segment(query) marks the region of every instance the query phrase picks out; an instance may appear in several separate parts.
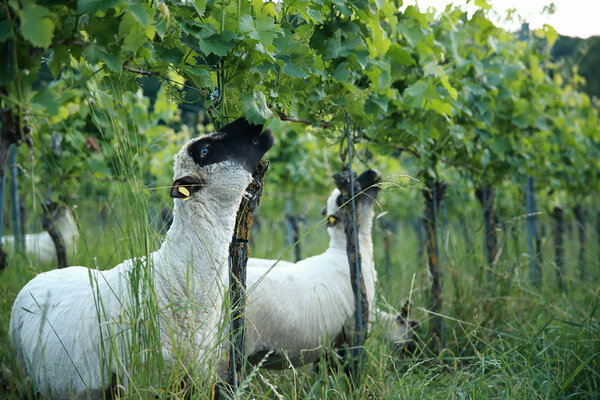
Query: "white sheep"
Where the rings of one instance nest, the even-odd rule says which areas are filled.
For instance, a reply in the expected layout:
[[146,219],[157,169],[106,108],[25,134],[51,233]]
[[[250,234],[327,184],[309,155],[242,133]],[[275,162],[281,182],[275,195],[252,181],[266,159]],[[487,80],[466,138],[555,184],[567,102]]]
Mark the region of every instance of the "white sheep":
[[107,272],[81,267],[74,267],[42,273],[28,283],[19,293],[13,306],[9,329],[11,340],[22,368],[42,395],[57,398],[82,397],[101,398],[117,375],[126,387],[126,367],[120,364],[128,356],[124,350],[131,339],[131,326],[140,321],[133,321],[132,310],[135,297],[150,298],[144,287],[134,284],[135,276],[150,271],[160,323],[160,350],[167,364],[182,363],[185,368],[209,373],[209,366],[219,354],[218,328],[227,276],[228,251],[238,208],[245,189],[251,181],[253,172],[264,153],[273,145],[273,134],[267,130],[261,136],[262,126],[253,126],[243,119],[238,119],[217,132],[189,141],[174,158],[174,181],[169,194],[174,199],[174,220],[161,247],[146,258],[128,259]]
[[[294,364],[314,362],[319,358],[320,349],[332,343],[339,346],[348,339],[354,324],[354,294],[351,286],[348,260],[346,250],[346,238],[341,220],[341,194],[336,188],[327,201],[326,213],[328,217],[327,228],[330,238],[329,247],[324,253],[293,263],[281,260],[273,267],[275,260],[250,258],[247,265],[247,294],[246,356],[252,364],[263,360],[263,367],[280,368],[287,364],[283,361],[288,359]],[[360,223],[358,236],[362,270],[370,311],[369,321],[383,325],[384,337],[396,344],[406,343],[415,320],[406,321],[399,315],[394,315],[375,309],[375,294],[376,272],[374,266],[371,232],[375,201],[379,190],[377,173],[370,169],[357,178],[363,192],[357,198]],[[267,361],[262,358],[271,352]]]
[[[44,231],[43,232],[26,234],[24,238],[25,251],[32,261],[44,264],[56,263],[56,249],[53,241],[48,232]],[[68,257],[74,255],[76,251],[77,240],[79,236],[77,225],[69,208],[67,207],[60,207],[55,210],[56,215],[54,219],[54,224],[62,237],[66,252]],[[10,252],[14,247],[14,235],[5,235],[1,238],[3,247]]]

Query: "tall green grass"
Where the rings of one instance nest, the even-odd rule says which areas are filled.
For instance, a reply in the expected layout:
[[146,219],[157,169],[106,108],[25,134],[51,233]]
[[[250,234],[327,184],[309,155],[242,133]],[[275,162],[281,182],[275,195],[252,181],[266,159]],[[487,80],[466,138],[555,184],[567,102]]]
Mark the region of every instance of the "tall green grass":
[[[543,241],[543,279],[541,292],[531,286],[528,279],[529,261],[526,254],[524,219],[515,218],[516,230],[506,228],[500,234],[502,253],[499,262],[490,270],[483,257],[483,228],[474,217],[468,226],[473,248],[466,249],[462,226],[451,219],[441,241],[444,279],[442,311],[445,323],[445,350],[439,355],[429,351],[428,318],[429,278],[424,259],[418,260],[416,236],[410,221],[400,221],[397,232],[392,233],[391,269],[386,272],[383,238],[378,222],[374,228],[374,245],[379,277],[380,302],[382,306],[400,308],[407,297],[412,299],[411,317],[422,322],[417,335],[417,348],[413,354],[402,354],[385,343],[380,332],[372,331],[367,342],[365,369],[360,383],[352,389],[342,368],[332,368],[331,363],[277,371],[249,368],[239,397],[262,399],[351,399],[374,398],[407,399],[521,399],[598,398],[600,391],[600,341],[598,321],[598,266],[595,247],[589,247],[588,281],[580,281],[575,263],[576,247],[575,238],[567,242],[567,275],[570,291],[566,296],[557,291],[550,241]],[[159,237],[149,222],[151,211],[141,178],[133,176],[131,182],[124,182],[123,195],[112,201],[106,224],[102,224],[94,202],[82,202],[75,211],[83,233],[75,264],[108,268],[127,258],[146,255],[158,246]],[[185,371],[169,369],[160,358],[152,323],[131,327],[137,334],[125,350],[130,391],[123,398],[173,398],[185,392],[182,381],[194,386],[194,398],[208,398],[212,379]],[[31,265],[24,257],[16,257],[2,274],[0,285],[0,329],[2,377],[0,392],[3,398],[32,398],[33,394],[16,368],[6,334],[12,301],[19,289],[37,273],[52,267]],[[283,220],[263,210],[279,199],[265,191],[260,228],[253,231],[252,256],[278,258],[285,252]],[[147,268],[141,262],[139,279],[147,282],[149,291],[139,292],[137,315],[153,317],[160,311],[153,308],[150,281],[145,274]],[[326,246],[325,227],[316,227],[302,242],[304,256],[320,253]],[[318,223],[318,211],[326,195],[314,197],[315,209],[307,211],[312,217],[301,227],[305,232]]]
[[[194,307],[194,303],[159,306],[156,295],[154,267],[149,259],[151,252],[157,249],[162,239],[156,229],[157,207],[152,210],[151,205],[161,202],[152,193],[166,188],[149,187],[146,181],[149,169],[140,158],[140,140],[146,140],[140,132],[129,130],[136,123],[125,110],[115,107],[113,102],[100,94],[96,98],[97,106],[92,109],[101,133],[115,136],[115,155],[111,161],[117,190],[105,197],[90,199],[80,196],[72,206],[81,233],[76,254],[68,260],[70,265],[81,265],[102,270],[111,268],[126,259],[133,259],[133,267],[125,280],[131,289],[129,298],[120,299],[123,305],[122,316],[119,321],[108,322],[105,299],[97,294],[94,299],[99,329],[102,339],[99,350],[102,355],[101,366],[103,370],[117,369],[120,373],[116,375],[108,373],[101,377],[105,383],[117,387],[116,393],[123,398],[166,398],[189,391],[192,387],[197,395],[209,395],[215,377],[200,375],[198,366],[191,366],[186,359],[188,346],[178,342],[171,350],[170,360],[164,360],[160,337],[174,337],[168,325],[164,323],[165,316],[183,307]],[[2,274],[0,309],[0,341],[3,345],[0,351],[0,398],[38,398],[16,365],[7,332],[12,303],[21,287],[38,273],[55,268],[53,265],[39,265],[25,256],[18,254],[11,258],[8,266]],[[90,273],[90,284],[96,295],[99,282],[97,275]],[[69,188],[60,188],[66,192]],[[72,200],[74,196],[65,196]]]
[[[239,398],[326,399],[388,398],[393,399],[522,399],[597,398],[600,393],[600,341],[598,321],[598,263],[594,256],[598,249],[592,246],[588,249],[589,263],[586,267],[590,278],[580,282],[575,262],[576,248],[575,239],[568,241],[567,250],[569,292],[566,296],[557,291],[550,240],[543,241],[542,290],[538,291],[529,284],[523,221],[517,218],[515,236],[508,227],[500,234],[502,251],[499,263],[490,270],[483,257],[483,230],[474,217],[468,227],[474,248],[466,249],[462,225],[451,221],[441,240],[444,279],[443,294],[443,313],[445,324],[445,350],[439,355],[429,351],[428,324],[429,278],[424,259],[418,260],[416,235],[409,221],[399,222],[397,233],[392,233],[392,267],[386,272],[383,239],[378,223],[374,229],[374,245],[379,276],[379,292],[381,305],[399,308],[409,296],[414,304],[410,316],[420,320],[421,326],[417,334],[418,349],[412,354],[401,354],[388,345],[376,329],[367,342],[367,358],[361,382],[352,389],[342,368],[335,369],[324,362],[317,368],[312,366],[276,371],[249,368]],[[83,234],[74,263],[108,269],[127,257],[146,255],[158,246],[159,237],[149,222],[151,215],[141,178],[133,176],[131,182],[124,182],[123,195],[113,201],[104,225],[98,216],[97,204],[83,201],[75,211]],[[150,323],[129,327],[137,334],[124,351],[128,356],[123,362],[129,374],[129,391],[123,398],[173,398],[184,391],[181,381],[195,386],[195,398],[208,397],[211,378],[196,376],[183,368],[174,371],[166,366],[160,356],[155,338],[155,326]],[[0,389],[3,398],[32,398],[33,394],[14,365],[6,333],[12,302],[19,289],[37,273],[52,267],[31,265],[24,257],[16,257],[2,274],[0,304],[0,329],[2,377]],[[263,210],[278,198],[266,191],[261,218],[261,227],[253,232],[251,251],[254,256],[278,258],[285,252],[284,225],[279,217],[274,218]],[[148,284],[137,300],[136,315],[153,317],[160,311],[153,308],[151,281],[146,276],[147,266],[140,262],[139,279]],[[305,256],[323,251],[326,245],[325,228],[318,227],[301,242]],[[302,226],[306,231],[318,223],[318,209],[325,196],[314,196],[315,209],[307,212],[315,216]]]

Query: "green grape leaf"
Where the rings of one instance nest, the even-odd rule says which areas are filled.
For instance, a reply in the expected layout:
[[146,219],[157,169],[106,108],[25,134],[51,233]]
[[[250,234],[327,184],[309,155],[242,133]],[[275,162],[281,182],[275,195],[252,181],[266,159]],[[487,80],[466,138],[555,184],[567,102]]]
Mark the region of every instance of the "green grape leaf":
[[251,15],[245,14],[239,18],[238,24],[238,28],[241,34],[242,33],[247,33],[253,31],[255,26],[254,21]]
[[153,26],[160,37],[162,40],[164,38],[166,33],[167,33],[168,22],[169,22],[168,18],[164,17],[162,18],[158,18],[157,22],[153,25]]
[[114,54],[101,50],[98,53],[98,59],[106,64],[109,69],[114,72],[122,72],[123,60],[118,54]]
[[252,124],[264,124],[269,119],[273,117],[273,113],[266,104],[266,99],[264,93],[255,90],[253,93],[245,93],[240,96],[240,100],[242,104],[242,111],[245,118]]
[[475,0],[474,2],[476,7],[486,10],[489,10],[491,7],[487,0]]
[[368,104],[372,104],[377,106],[379,109],[377,110],[373,110],[377,113],[381,113],[379,112],[387,113],[388,109],[389,103],[388,99],[377,95],[376,94],[372,94],[368,99]]
[[406,9],[404,13],[405,17],[414,20],[418,23],[421,28],[426,29],[428,28],[428,24],[426,15],[422,13],[414,6],[410,5]]
[[121,0],[78,0],[77,5],[77,13],[82,14],[88,12],[92,14],[96,13],[96,12],[101,10],[105,10],[116,7],[117,5],[121,3]]
[[344,41],[342,41],[341,36],[341,30],[337,30],[333,38],[329,42],[327,46],[326,55],[326,59],[333,59],[341,57],[346,57],[352,52],[354,52],[357,48],[366,46],[363,39],[355,33],[349,33]]
[[322,14],[319,10],[311,9],[310,7],[308,8],[307,9],[307,13],[310,17],[311,19],[320,24],[321,22],[322,24],[323,20]]
[[14,25],[12,21],[7,19],[7,20],[0,21],[0,44],[8,39],[13,37],[12,33],[12,29]]
[[405,49],[397,43],[393,43],[388,50],[387,55],[393,60],[398,63],[402,65],[409,66],[416,65],[415,61],[412,57],[411,52]]
[[63,65],[68,64],[70,56],[68,50],[67,46],[53,46],[52,51],[50,62],[49,61],[48,66],[54,78],[57,79],[60,74]]
[[414,26],[400,23],[397,27],[399,32],[404,36],[410,46],[415,47],[423,40],[423,32],[419,26]]
[[51,13],[45,8],[35,4],[27,4],[21,11],[20,15],[21,21],[21,35],[35,46],[40,47],[45,49],[49,47],[52,42],[53,34],[55,26],[53,21],[50,19]]
[[367,21],[367,25],[370,29],[372,34],[371,36],[372,42],[371,54],[375,57],[381,56],[387,52],[390,45],[390,41],[385,32],[381,27],[380,23],[378,18],[372,18]]
[[309,76],[312,69],[311,60],[309,59],[305,61],[300,59],[282,57],[281,60],[284,62],[283,73],[295,78],[305,78]]
[[227,54],[227,52],[235,47],[235,40],[237,39],[237,35],[231,31],[224,31],[220,34],[214,34],[208,37],[204,38],[199,38],[198,44],[203,53],[207,54],[214,54],[221,57],[225,57]]
[[193,3],[195,9],[199,16],[201,17],[204,15],[206,8],[207,0],[194,0]]
[[141,25],[149,25],[149,13],[151,9],[145,4],[134,2],[129,2],[127,5],[129,11]]
[[275,37],[284,31],[278,26],[277,26],[273,20],[267,17],[260,16],[253,20],[250,15],[245,15],[241,17],[238,27],[242,33],[246,33],[251,38],[260,42],[265,48],[271,46]]
[[46,112],[51,115],[55,115],[59,113],[59,103],[56,97],[52,91],[48,89],[44,89],[39,91],[32,97],[31,102],[32,104],[36,104],[41,106],[45,108]]
[[431,81],[425,81],[419,80],[405,89],[403,98],[405,98],[410,106],[416,108],[420,108],[427,101],[436,99],[439,100],[439,95]]
[[347,68],[349,64],[348,62],[341,62],[336,68],[332,74],[332,78],[338,81],[343,82],[349,80],[351,74],[349,69]]
[[146,37],[146,32],[144,26],[140,24],[134,15],[127,12],[123,17],[119,26],[118,34],[123,40],[123,48],[125,51],[134,52],[138,50],[144,42]]
[[491,141],[488,145],[491,151],[497,155],[502,156],[511,148],[511,143],[510,138],[506,135],[499,135],[495,136],[493,141]]
[[445,102],[439,99],[433,99],[427,101],[425,108],[427,110],[432,110],[443,116],[450,117],[452,116],[452,108],[451,104]]
[[214,81],[212,76],[210,72],[206,69],[198,66],[193,66],[185,65],[180,67],[185,71],[194,76],[196,81],[200,83],[201,86],[209,88],[214,87]]

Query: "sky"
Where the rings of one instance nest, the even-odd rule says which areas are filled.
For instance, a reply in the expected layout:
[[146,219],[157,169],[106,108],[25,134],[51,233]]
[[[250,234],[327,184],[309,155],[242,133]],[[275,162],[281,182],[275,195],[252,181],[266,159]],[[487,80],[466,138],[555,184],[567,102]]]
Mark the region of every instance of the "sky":
[[[530,23],[530,29],[538,28],[546,24],[550,24],[557,30],[559,34],[584,38],[595,35],[600,35],[600,0],[488,0],[493,9],[503,17],[507,14],[505,10],[514,8],[523,19]],[[464,9],[467,0],[404,0],[404,7],[418,3],[419,8],[423,10],[431,6],[440,11],[444,9],[447,4],[451,3]],[[553,15],[542,15],[543,8],[552,2],[557,8]],[[520,22],[499,22],[500,25],[510,30],[516,30],[520,26]],[[471,0],[467,10],[474,9]]]

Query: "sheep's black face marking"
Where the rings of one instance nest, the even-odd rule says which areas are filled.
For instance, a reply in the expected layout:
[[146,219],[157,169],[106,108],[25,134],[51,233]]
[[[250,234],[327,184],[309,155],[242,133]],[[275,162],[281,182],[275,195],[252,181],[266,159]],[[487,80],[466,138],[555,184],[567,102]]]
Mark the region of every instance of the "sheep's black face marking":
[[[356,180],[358,183],[358,188],[359,192],[356,192],[357,196],[356,199],[360,201],[374,201],[376,198],[380,189],[377,184],[380,180],[377,171],[373,170],[367,170],[360,175]],[[339,208],[344,204],[344,200],[343,195],[339,194],[336,200],[336,204]]]
[[205,166],[221,162],[227,160],[233,160],[239,162],[248,172],[253,172],[260,161],[265,152],[270,149],[274,140],[273,135],[269,129],[261,134],[263,125],[250,125],[244,118],[240,118],[221,129],[215,134],[198,140],[188,146],[188,153],[198,166]]
[[375,201],[380,189],[378,185],[380,178],[377,171],[369,169],[362,173],[357,179],[361,190],[364,190],[359,199],[362,201]]
[[[364,172],[355,180],[358,184],[358,190],[356,200],[364,204],[370,205],[374,202],[380,189],[377,184],[379,181],[379,174],[374,170],[368,170]],[[328,216],[327,221],[327,227],[332,227],[338,224],[341,220],[341,213],[339,209],[343,205],[345,200],[343,196],[340,194],[335,198],[335,203],[338,208],[336,212]],[[327,206],[322,210],[322,215],[327,215]]]

